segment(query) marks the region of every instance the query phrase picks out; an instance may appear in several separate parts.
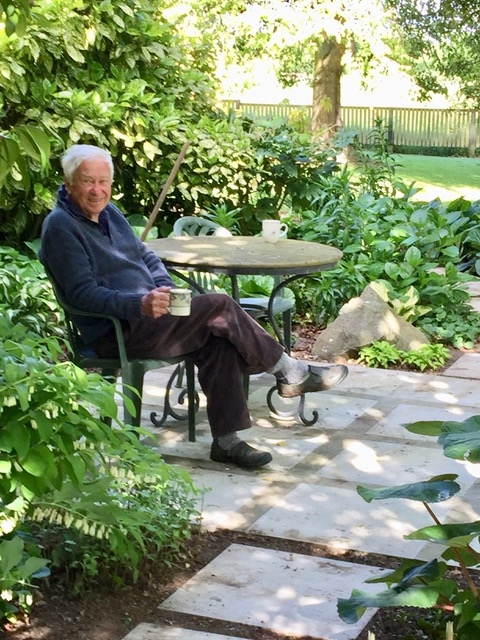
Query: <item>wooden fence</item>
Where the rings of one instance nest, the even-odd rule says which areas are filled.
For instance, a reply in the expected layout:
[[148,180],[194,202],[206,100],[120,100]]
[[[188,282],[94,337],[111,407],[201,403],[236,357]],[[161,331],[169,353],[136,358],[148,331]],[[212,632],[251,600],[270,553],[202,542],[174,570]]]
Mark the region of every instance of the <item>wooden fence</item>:
[[[355,133],[362,144],[368,144],[371,140],[371,133],[376,121],[381,120],[384,127],[388,127],[388,143],[394,151],[410,150],[420,152],[428,149],[442,151],[447,155],[455,153],[463,154],[467,153],[469,157],[474,157],[480,150],[480,112],[473,110],[413,108],[365,107],[342,107],[341,114],[344,131],[348,133]],[[222,102],[224,109],[233,109],[237,112],[255,119],[281,117],[296,123],[305,130],[309,129],[312,107],[286,104],[254,104],[231,100]]]

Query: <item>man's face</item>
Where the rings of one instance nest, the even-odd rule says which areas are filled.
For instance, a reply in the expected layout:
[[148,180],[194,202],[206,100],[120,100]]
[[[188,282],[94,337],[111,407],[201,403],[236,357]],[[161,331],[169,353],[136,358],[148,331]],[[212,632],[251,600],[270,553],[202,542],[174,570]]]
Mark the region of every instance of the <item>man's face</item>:
[[65,183],[69,196],[88,218],[97,222],[100,212],[106,207],[110,200],[111,196],[111,179],[109,165],[103,158],[96,158],[83,161],[79,166],[75,172],[71,183],[65,178]]

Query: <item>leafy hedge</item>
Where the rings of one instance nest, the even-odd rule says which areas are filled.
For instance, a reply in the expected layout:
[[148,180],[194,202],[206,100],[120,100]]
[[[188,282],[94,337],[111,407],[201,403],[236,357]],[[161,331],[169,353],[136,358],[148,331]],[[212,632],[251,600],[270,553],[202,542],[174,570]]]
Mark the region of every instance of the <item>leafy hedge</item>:
[[[69,588],[85,589],[98,578],[116,584],[137,579],[142,569],[152,562],[172,562],[180,558],[198,515],[196,509],[197,491],[187,473],[167,465],[155,450],[141,444],[137,433],[118,421],[114,385],[94,373],[86,373],[65,360],[60,342],[50,329],[58,327],[58,310],[49,284],[38,261],[7,247],[1,250],[0,281],[4,294],[0,309],[0,619],[14,620],[31,606],[36,583],[53,568],[68,569]],[[107,425],[105,418],[113,419],[113,428]]]
[[[45,171],[34,158],[26,158],[32,186],[26,197],[18,165],[7,177],[1,191],[0,227],[3,238],[11,242],[38,237],[42,218],[48,211],[61,176],[57,158],[66,147],[76,142],[93,143],[108,148],[114,157],[117,170],[117,189],[123,196],[122,206],[131,213],[145,213],[151,210],[184,142],[192,139],[192,151],[186,163],[187,175],[193,175],[192,190],[180,186],[171,200],[181,207],[197,199],[204,188],[206,167],[216,165],[209,178],[221,194],[241,171],[242,135],[237,124],[229,127],[213,108],[212,62],[209,49],[202,38],[187,38],[165,15],[171,3],[133,0],[105,0],[99,3],[88,0],[80,5],[73,0],[65,2],[39,0],[31,9],[28,29],[19,37],[0,39],[0,130],[17,139],[22,126],[41,127],[52,142],[53,165]],[[227,158],[226,169],[218,173],[218,162]],[[233,150],[231,141],[238,139]]]

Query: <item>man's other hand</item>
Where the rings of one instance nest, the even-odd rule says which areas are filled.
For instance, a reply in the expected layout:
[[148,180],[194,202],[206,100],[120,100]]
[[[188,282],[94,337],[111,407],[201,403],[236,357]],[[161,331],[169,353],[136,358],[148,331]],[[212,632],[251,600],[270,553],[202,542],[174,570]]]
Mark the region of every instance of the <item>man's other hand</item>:
[[170,297],[170,287],[163,286],[153,290],[143,296],[141,302],[141,314],[155,318],[156,318],[169,313]]

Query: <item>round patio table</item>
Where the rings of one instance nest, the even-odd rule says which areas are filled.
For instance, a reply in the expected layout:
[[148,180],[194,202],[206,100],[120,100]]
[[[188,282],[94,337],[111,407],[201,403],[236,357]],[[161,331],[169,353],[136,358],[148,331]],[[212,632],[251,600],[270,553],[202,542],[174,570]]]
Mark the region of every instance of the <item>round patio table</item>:
[[232,298],[239,299],[236,275],[260,275],[283,276],[270,294],[269,309],[269,318],[279,340],[283,343],[272,313],[273,301],[280,291],[291,282],[304,276],[333,268],[343,256],[342,252],[337,248],[322,244],[289,239],[281,239],[276,243],[268,243],[259,236],[178,236],[150,241],[146,245],[155,252],[167,266],[194,271],[230,275],[232,282]]
[[[159,256],[166,266],[194,272],[204,272],[229,275],[232,282],[232,297],[238,301],[239,297],[237,275],[260,275],[281,276],[270,295],[268,309],[268,317],[278,339],[285,346],[282,334],[276,322],[273,312],[274,299],[284,287],[295,280],[305,276],[334,268],[343,255],[339,249],[323,244],[290,239],[281,239],[276,243],[268,243],[260,236],[177,236],[148,241],[147,246]],[[318,418],[317,411],[312,421],[306,419],[303,414],[304,396],[300,401],[299,413],[304,424],[313,424]],[[288,417],[291,413],[282,413],[276,410],[271,402],[272,389],[268,397],[269,408],[279,416]],[[198,285],[175,270],[174,272],[199,290]]]
[[177,236],[149,241],[147,245],[159,256],[166,265],[197,271],[226,274],[231,276],[240,275],[293,275],[298,277],[333,268],[343,256],[339,249],[324,244],[288,239],[281,239],[276,243],[268,243],[259,236]]

